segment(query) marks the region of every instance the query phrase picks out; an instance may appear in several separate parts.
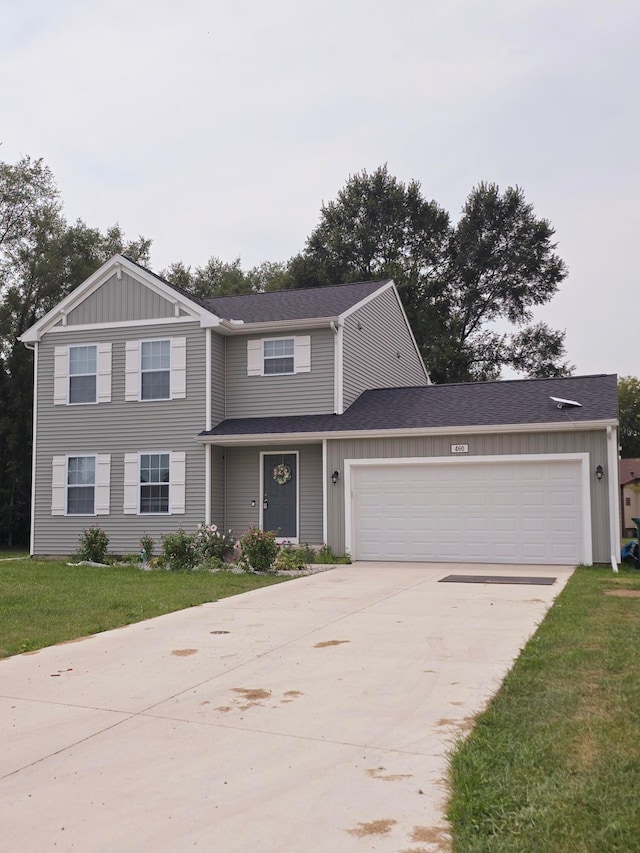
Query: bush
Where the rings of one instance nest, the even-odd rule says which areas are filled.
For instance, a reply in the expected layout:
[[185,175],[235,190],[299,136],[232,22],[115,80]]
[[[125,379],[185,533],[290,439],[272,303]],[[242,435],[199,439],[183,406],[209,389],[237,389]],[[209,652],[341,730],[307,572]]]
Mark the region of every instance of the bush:
[[155,541],[151,536],[145,533],[140,539],[140,561],[144,563],[148,563],[153,559],[155,547]]
[[100,528],[96,526],[84,530],[80,537],[80,543],[77,555],[78,559],[88,561],[99,563],[105,563],[106,561],[109,539],[106,533]]
[[269,571],[272,567],[278,552],[278,546],[276,542],[276,535],[274,531],[265,531],[258,528],[254,527],[241,537],[241,551],[242,559],[253,569],[257,571]]
[[203,524],[200,524],[194,534],[194,544],[200,561],[204,563],[214,559],[221,561],[227,560],[233,555],[235,544],[235,540],[230,531],[226,533],[218,531],[217,526],[213,524],[208,526]]
[[180,527],[176,533],[169,533],[162,536],[162,563],[167,569],[175,571],[183,570],[184,571],[193,569],[198,563],[198,555],[194,540],[194,534],[190,534]]
[[292,548],[289,544],[282,547],[277,557],[275,564],[276,571],[281,571],[302,570],[306,568],[306,562],[303,550]]
[[336,555],[329,546],[325,544],[317,551],[311,561],[312,562],[318,564],[351,564],[351,556],[347,553],[340,555]]

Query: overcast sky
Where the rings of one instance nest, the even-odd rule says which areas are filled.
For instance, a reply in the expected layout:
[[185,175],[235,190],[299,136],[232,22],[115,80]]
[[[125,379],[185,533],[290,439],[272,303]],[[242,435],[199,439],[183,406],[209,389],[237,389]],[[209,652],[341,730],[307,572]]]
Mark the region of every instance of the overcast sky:
[[67,216],[103,229],[118,221],[128,237],[152,237],[152,267],[158,271],[175,260],[199,266],[215,255],[228,262],[240,257],[245,268],[266,261],[286,260],[300,250],[318,220],[321,204],[333,199],[351,173],[385,164],[398,179],[420,181],[425,198],[437,200],[456,220],[469,190],[481,180],[522,187],[537,214],[555,226],[559,252],[571,270],[557,297],[536,316],[567,332],[568,355],[580,374],[604,372],[640,375],[640,278],[636,265],[640,195],[640,3],[636,0],[310,0],[83,0],[0,0],[0,159],[13,163],[23,154],[44,158],[56,177]]

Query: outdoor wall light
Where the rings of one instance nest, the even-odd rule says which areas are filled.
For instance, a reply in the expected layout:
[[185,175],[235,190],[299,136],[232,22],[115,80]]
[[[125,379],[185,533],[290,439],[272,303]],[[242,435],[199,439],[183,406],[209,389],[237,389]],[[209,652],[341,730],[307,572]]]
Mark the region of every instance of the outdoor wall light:
[[334,485],[336,485],[339,479],[339,471],[335,470],[331,476],[331,480]]
[[596,468],[595,471],[595,475],[598,481],[602,480],[604,472],[603,466],[599,464]]

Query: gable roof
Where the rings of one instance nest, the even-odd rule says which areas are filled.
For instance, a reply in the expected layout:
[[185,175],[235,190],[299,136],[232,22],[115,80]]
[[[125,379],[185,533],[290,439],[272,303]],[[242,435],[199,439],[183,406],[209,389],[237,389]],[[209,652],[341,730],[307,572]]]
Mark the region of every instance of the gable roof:
[[205,307],[219,317],[229,320],[240,320],[246,323],[256,323],[337,317],[387,285],[391,284],[390,280],[370,281],[309,288],[209,298],[202,300]]
[[[348,432],[371,432],[424,430],[459,432],[468,429],[478,432],[485,428],[540,426],[555,428],[578,428],[598,422],[613,424],[617,418],[617,375],[602,374],[590,376],[483,382],[367,390],[341,415],[312,415],[308,416],[228,419],[217,425],[214,429],[200,433],[200,438],[265,436],[319,433],[334,434]],[[583,404],[581,408],[558,408],[551,396],[575,400]]]
[[632,458],[628,459],[619,459],[619,481],[620,485],[625,485],[634,481],[640,479],[640,459],[636,458]]

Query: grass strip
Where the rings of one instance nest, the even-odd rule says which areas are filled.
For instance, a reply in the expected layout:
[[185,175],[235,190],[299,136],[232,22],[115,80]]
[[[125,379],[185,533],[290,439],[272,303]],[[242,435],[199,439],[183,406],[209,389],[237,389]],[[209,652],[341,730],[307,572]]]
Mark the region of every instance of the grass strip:
[[[537,853],[614,853],[640,850],[640,596],[640,572],[623,568],[618,576],[605,567],[579,567],[518,659],[496,696],[477,720],[474,730],[451,757],[451,795],[448,816],[452,824],[455,853]],[[623,593],[622,597],[605,594],[611,590]]]
[[134,566],[111,566],[104,568],[88,566],[69,566],[60,561],[16,560],[0,562],[0,658],[37,649],[64,641],[93,634],[167,613],[223,598],[286,580],[272,575],[192,572],[143,571]]

